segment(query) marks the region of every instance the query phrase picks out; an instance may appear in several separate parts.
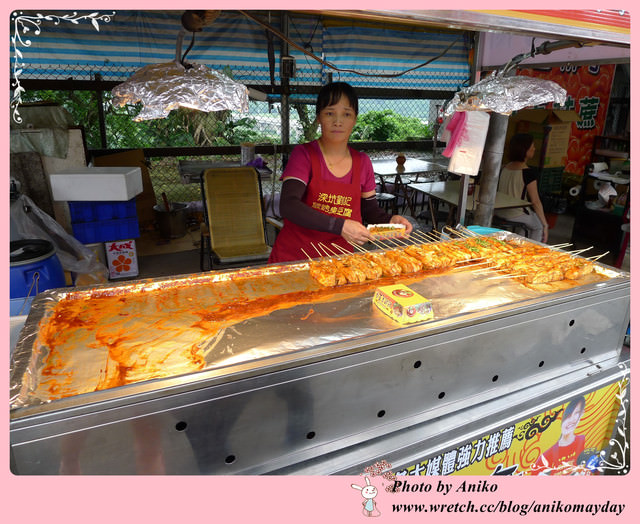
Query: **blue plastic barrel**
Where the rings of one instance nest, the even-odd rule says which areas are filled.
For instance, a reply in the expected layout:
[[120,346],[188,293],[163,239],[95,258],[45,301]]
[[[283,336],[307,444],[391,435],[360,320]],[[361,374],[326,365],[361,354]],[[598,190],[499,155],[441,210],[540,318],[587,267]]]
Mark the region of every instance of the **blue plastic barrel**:
[[51,242],[41,239],[23,239],[10,242],[10,298],[32,297],[41,292],[50,289],[66,286],[64,271]]

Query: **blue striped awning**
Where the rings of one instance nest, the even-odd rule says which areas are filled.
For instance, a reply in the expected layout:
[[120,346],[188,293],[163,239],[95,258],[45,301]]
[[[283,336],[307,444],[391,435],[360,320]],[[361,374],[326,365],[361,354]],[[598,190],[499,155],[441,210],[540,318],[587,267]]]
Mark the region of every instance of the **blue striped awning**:
[[[17,55],[22,65],[19,78],[71,78],[81,80],[93,79],[98,73],[106,80],[124,80],[142,66],[174,60],[183,11],[108,11],[44,12],[40,15],[34,12],[17,13],[12,16],[13,28],[11,48],[12,65]],[[425,31],[418,29],[381,28],[355,22],[327,23],[309,17],[291,15],[288,38],[339,69],[358,71],[365,75],[345,71],[337,72],[291,46],[289,54],[295,58],[297,74],[290,82],[294,85],[318,85],[324,83],[327,72],[332,72],[334,80],[344,80],[356,86],[456,91],[469,80],[468,48],[461,35]],[[239,82],[266,86],[271,83],[267,47],[268,42],[266,29],[237,11],[223,11],[214,22],[196,34],[193,48],[188,53],[187,62],[204,64],[218,71],[226,70]],[[280,39],[274,35],[275,61],[275,80],[279,83],[279,59]],[[392,76],[415,67],[439,55],[448,48],[446,53],[427,65],[400,76]],[[185,33],[182,47],[183,54],[191,42],[191,33]],[[276,16],[268,24],[278,29],[280,17]]]

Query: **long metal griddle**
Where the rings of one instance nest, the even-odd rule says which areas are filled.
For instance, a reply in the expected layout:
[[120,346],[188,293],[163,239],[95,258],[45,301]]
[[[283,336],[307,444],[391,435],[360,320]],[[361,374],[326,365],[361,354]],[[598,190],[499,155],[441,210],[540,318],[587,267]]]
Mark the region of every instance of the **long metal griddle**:
[[[433,300],[435,320],[401,327],[375,309],[371,302],[374,288],[363,288],[329,300],[304,302],[225,326],[225,336],[215,335],[220,355],[234,351],[231,359],[215,358],[201,371],[145,381],[45,402],[30,397],[23,378],[38,363],[31,351],[38,324],[55,297],[37,297],[14,356],[11,377],[12,401],[24,397],[11,411],[11,454],[13,471],[26,474],[53,474],[68,471],[71,463],[79,473],[257,474],[300,469],[325,457],[337,457],[367,443],[423,425],[460,411],[571,376],[587,379],[616,365],[629,319],[630,275],[599,264],[596,271],[607,278],[547,293],[533,292],[509,279],[489,279],[470,270],[404,280],[414,289]],[[204,279],[224,280],[228,272],[105,287],[114,292],[141,285],[156,289]],[[304,273],[304,264],[248,269],[245,276],[260,270],[286,275],[289,271]],[[317,473],[338,471],[334,460]],[[280,294],[290,290],[276,287]]]

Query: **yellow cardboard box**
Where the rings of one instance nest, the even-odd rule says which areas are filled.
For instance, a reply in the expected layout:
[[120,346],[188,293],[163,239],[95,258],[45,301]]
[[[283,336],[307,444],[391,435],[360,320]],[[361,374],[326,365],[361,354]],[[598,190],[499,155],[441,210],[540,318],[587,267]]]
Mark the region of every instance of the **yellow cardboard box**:
[[396,321],[403,324],[419,322],[429,320],[434,317],[431,301],[422,296],[403,284],[396,284],[377,288],[374,295],[373,301],[380,310]]

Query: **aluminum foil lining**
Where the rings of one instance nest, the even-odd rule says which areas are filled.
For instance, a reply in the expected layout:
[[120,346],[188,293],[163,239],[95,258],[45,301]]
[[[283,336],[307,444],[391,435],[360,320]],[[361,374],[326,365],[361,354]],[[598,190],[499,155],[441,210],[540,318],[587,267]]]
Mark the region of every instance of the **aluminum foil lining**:
[[[309,275],[307,263],[268,266],[164,279],[154,279],[68,291],[51,289],[35,298],[11,361],[10,404],[12,409],[41,405],[65,398],[108,390],[126,390],[122,386],[156,379],[186,376],[197,377],[198,371],[215,369],[233,374],[233,366],[240,364],[262,369],[273,356],[281,361],[299,358],[301,351],[310,350],[323,355],[336,351],[336,344],[351,341],[364,346],[370,336],[394,339],[417,326],[423,336],[431,330],[450,329],[455,323],[480,318],[498,307],[510,307],[525,300],[536,300],[550,293],[569,290],[577,284],[555,283],[532,289],[510,278],[495,278],[494,274],[468,267],[442,273],[407,275],[356,285],[322,288]],[[376,308],[372,300],[377,286],[403,283],[431,301],[435,319],[418,324],[400,325]],[[621,275],[603,267],[593,277],[597,282]]]
[[463,89],[457,93],[444,109],[445,116],[450,116],[457,111],[491,111],[502,114],[508,115],[512,112],[523,108],[552,102],[564,106],[566,99],[566,90],[556,83],[552,81],[526,76],[501,77],[494,74],[469,87]]
[[133,119],[137,121],[164,118],[173,110],[182,107],[195,109],[206,112],[226,110],[248,112],[248,88],[224,75],[201,64],[192,64],[186,68],[175,61],[167,63],[149,65],[140,69],[127,80],[112,89],[112,104],[117,107],[140,102],[144,105],[142,111]]

